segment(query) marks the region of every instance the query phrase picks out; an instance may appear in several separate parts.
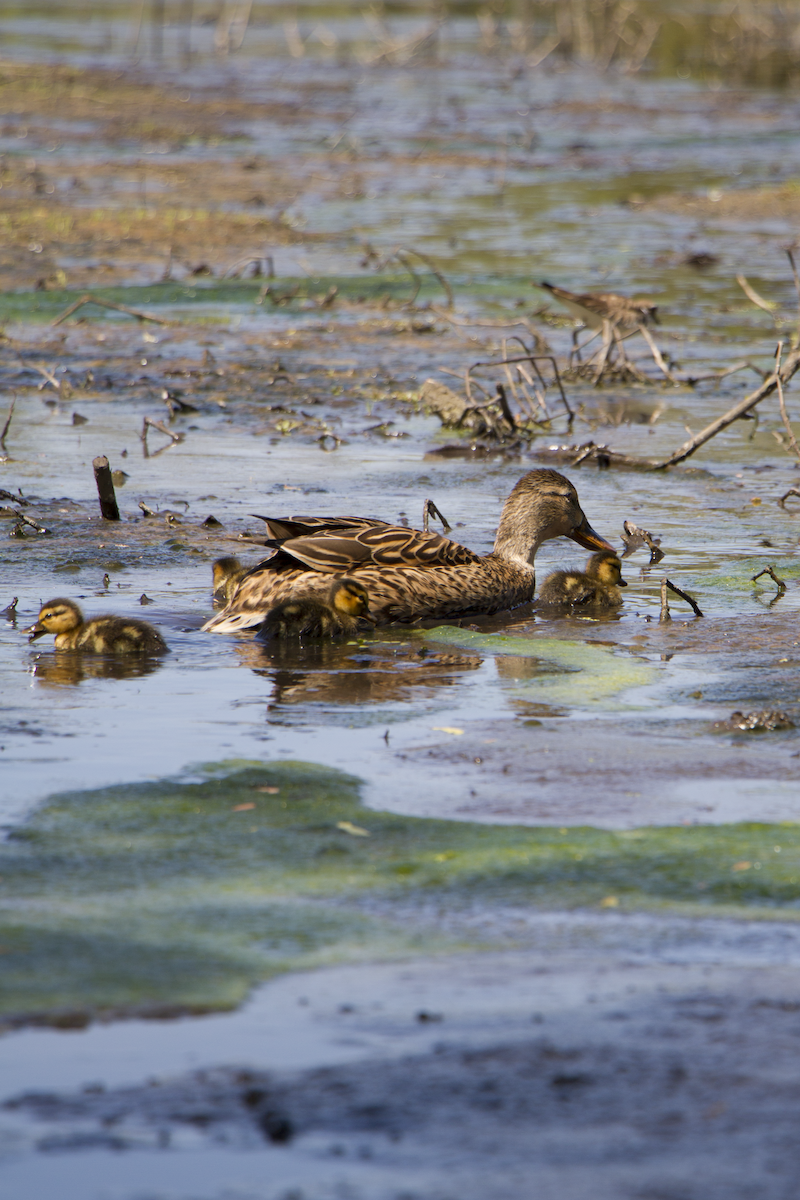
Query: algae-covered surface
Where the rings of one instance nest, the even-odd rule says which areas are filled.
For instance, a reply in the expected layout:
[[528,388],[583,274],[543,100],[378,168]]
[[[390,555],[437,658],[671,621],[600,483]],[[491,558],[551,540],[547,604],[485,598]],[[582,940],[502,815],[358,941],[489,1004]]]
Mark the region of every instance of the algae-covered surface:
[[[197,1012],[237,1005],[254,984],[278,973],[338,962],[480,946],[481,936],[465,927],[458,935],[458,914],[477,904],[492,907],[655,909],[793,918],[800,898],[800,827],[796,823],[648,828],[618,832],[586,828],[534,828],[412,818],[362,808],[354,778],[305,763],[228,764],[193,782],[164,781],[55,796],[7,840],[1,852],[0,940],[3,952],[2,1016],[13,1024],[29,1021],[75,1026],[96,1016]],[[452,928],[437,935],[423,911],[434,904],[455,921]]]

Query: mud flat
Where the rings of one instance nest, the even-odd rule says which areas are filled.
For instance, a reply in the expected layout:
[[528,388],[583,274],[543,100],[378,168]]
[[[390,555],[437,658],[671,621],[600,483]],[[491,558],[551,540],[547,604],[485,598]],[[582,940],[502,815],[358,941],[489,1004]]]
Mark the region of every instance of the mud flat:
[[[2,1110],[5,1150],[0,1195],[10,1199],[32,1188],[45,1199],[106,1196],[303,1197],[498,1196],[591,1197],[789,1197],[796,1173],[798,1015],[796,977],[800,947],[796,926],[771,923],[754,928],[734,922],[552,915],[538,919],[513,911],[497,914],[497,926],[525,927],[526,950],[336,969],[285,978],[265,987],[237,1015],[163,1026],[133,1024],[122,1041],[105,1027],[80,1036],[34,1032],[0,1047],[5,1086],[26,1084]],[[198,1035],[204,1045],[202,1070],[196,1068]]]

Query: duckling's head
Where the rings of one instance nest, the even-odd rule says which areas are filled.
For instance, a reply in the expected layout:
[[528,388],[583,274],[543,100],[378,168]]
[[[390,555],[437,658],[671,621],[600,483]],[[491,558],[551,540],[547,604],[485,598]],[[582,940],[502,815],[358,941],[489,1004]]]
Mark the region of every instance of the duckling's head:
[[545,469],[529,471],[517,484],[505,502],[493,551],[503,557],[531,566],[536,552],[543,541],[565,535],[587,549],[613,551],[613,547],[592,528],[581,508],[576,489],[568,479],[556,471]]
[[224,587],[228,580],[237,574],[242,571],[242,565],[238,558],[231,556],[219,558],[212,563],[213,583],[213,589],[215,592],[220,590]]
[[30,635],[28,640],[32,641],[48,633],[56,635],[73,631],[83,624],[83,615],[78,605],[69,599],[57,598],[42,606],[36,623],[24,631]]
[[345,577],[336,581],[331,588],[330,603],[338,611],[352,617],[369,619],[369,596],[366,588],[361,584],[352,578]]
[[601,551],[591,556],[586,565],[586,574],[587,574],[605,584],[617,587],[624,587],[628,585],[621,575],[621,563],[617,555],[612,551]]

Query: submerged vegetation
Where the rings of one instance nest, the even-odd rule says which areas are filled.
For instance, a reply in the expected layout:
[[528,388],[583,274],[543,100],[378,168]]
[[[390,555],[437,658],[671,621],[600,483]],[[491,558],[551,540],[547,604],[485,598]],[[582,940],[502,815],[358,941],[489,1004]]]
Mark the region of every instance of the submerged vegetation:
[[[255,511],[367,511],[412,525],[430,490],[454,519],[454,539],[488,550],[503,473],[539,453],[567,466],[617,530],[631,515],[658,534],[672,576],[703,593],[703,632],[674,617],[670,643],[647,633],[659,580],[633,569],[614,634],[624,652],[585,642],[597,624],[569,625],[566,641],[515,615],[513,634],[456,628],[415,631],[407,644],[272,661],[250,647],[200,649],[187,636],[162,671],[225,709],[206,676],[213,653],[268,680],[271,727],[335,728],[335,762],[348,751],[350,722],[409,720],[411,689],[457,709],[459,681],[495,654],[500,697],[540,725],[558,710],[621,710],[620,691],[664,680],[672,657],[716,653],[708,685],[725,653],[751,673],[725,704],[741,706],[727,732],[789,729],[773,706],[795,704],[794,625],[768,626],[767,602],[789,611],[796,596],[797,529],[789,484],[799,453],[782,391],[800,364],[784,244],[761,271],[764,236],[776,245],[800,212],[783,119],[715,91],[727,84],[792,88],[798,81],[800,3],[696,4],[647,0],[508,0],[356,10],[349,6],[194,5],[194,22],[160,29],[152,18],[193,7],[137,3],[120,23],[120,5],[89,5],[108,26],[118,65],[68,66],[5,60],[0,67],[0,236],[3,407],[0,418],[7,541],[0,557],[19,573],[23,610],[65,572],[86,592],[101,585],[121,606],[156,602],[176,641],[206,604],[211,559],[244,543],[264,553]],[[6,1022],[83,1023],[95,1014],[162,1013],[232,1007],[267,976],[324,963],[474,946],[477,937],[458,917],[475,904],[795,917],[800,896],[800,825],[746,824],[627,830],[494,825],[410,817],[361,808],[356,778],[301,762],[236,762],[186,780],[137,783],[53,796],[0,846],[0,1014]],[[596,361],[569,352],[570,320],[530,287],[543,274],[596,297],[654,287],[664,329],[629,332],[647,371],[624,357],[620,328],[606,328]],[[124,683],[120,673],[41,657],[33,667],[15,632],[7,655],[15,678],[33,673],[32,707],[83,682],[84,717],[93,684]],[[128,486],[116,543],[86,501],[85,449],[95,437]],[[251,55],[251,74],[222,89],[219,69],[186,82],[203,53]],[[609,466],[674,466],[716,437],[702,470],[622,477]],[[681,698],[699,740],[719,715],[698,689]],[[184,704],[148,692],[180,754]],[[120,773],[147,770],[142,746],[121,721]],[[389,768],[424,789],[425,766],[402,766],[385,733]],[[773,559],[785,584],[775,597],[756,581]],[[216,758],[245,722],[226,708]],[[620,450],[576,440],[595,431],[613,425]],[[667,80],[656,95],[633,93],[630,77]],[[758,430],[756,406],[775,392],[777,404]],[[763,624],[738,620],[764,596]],[[4,739],[39,736],[24,719]],[[50,699],[48,730],[69,706]],[[775,332],[786,336],[782,360],[771,359]],[[700,81],[689,102],[674,79]],[[713,622],[735,606],[737,630]],[[707,162],[717,135],[727,161]],[[714,105],[730,110],[719,136]],[[764,208],[784,232],[760,225]]]
[[459,929],[458,914],[474,903],[552,908],[664,909],[734,915],[795,914],[800,897],[800,824],[648,828],[615,833],[588,828],[537,828],[419,819],[361,808],[355,778],[300,762],[221,764],[203,771],[198,782],[161,781],[55,796],[0,848],[0,939],[3,979],[0,1012],[7,1023],[79,1024],[95,1015],[197,1011],[234,1006],[256,982],[283,971],[360,958],[457,949],[476,944],[476,936]]

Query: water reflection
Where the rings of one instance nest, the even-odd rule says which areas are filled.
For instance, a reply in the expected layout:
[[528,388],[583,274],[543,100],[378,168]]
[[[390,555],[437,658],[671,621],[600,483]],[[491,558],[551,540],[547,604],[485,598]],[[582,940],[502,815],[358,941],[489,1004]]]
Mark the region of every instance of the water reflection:
[[392,642],[365,640],[356,644],[323,642],[305,644],[279,643],[266,647],[254,641],[237,646],[237,652],[246,666],[271,680],[273,689],[269,704],[270,711],[298,704],[372,705],[431,698],[439,689],[457,684],[466,673],[476,671],[484,662],[481,656],[433,649],[415,642]]
[[31,672],[37,681],[47,687],[74,686],[88,679],[115,679],[119,680],[142,677],[154,673],[162,664],[162,660],[157,657],[134,655],[124,656],[85,654],[75,651],[55,651],[35,655]]

